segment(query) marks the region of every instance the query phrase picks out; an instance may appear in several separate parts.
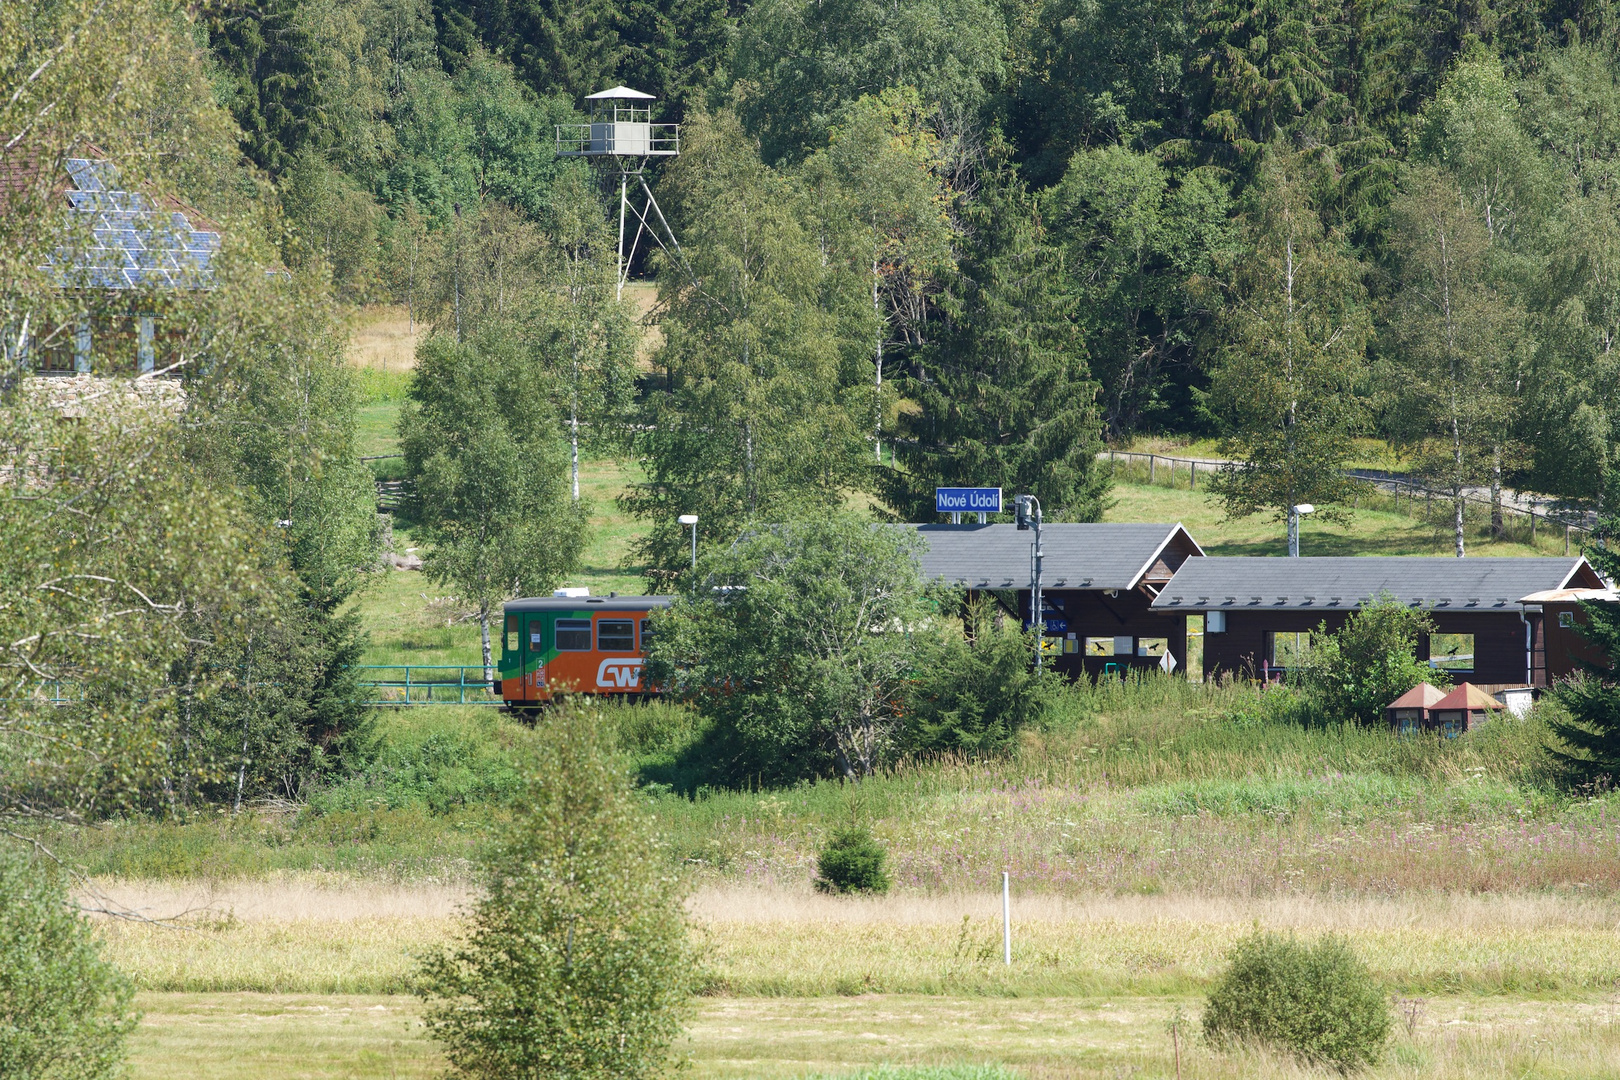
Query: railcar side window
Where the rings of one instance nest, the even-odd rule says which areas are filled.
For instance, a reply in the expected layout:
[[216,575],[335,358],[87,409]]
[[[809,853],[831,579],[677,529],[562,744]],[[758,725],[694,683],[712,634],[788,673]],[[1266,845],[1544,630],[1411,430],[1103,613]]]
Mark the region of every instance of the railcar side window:
[[506,634],[505,651],[515,653],[518,649],[518,617],[514,615],[507,615],[505,621],[505,630]]
[[653,633],[649,619],[642,619],[640,622],[640,631],[641,651],[646,652],[650,647],[653,637]]
[[635,648],[633,620],[600,620],[597,624],[597,639],[599,652],[632,652]]
[[555,628],[555,642],[557,651],[591,651],[591,621],[587,619],[558,619]]

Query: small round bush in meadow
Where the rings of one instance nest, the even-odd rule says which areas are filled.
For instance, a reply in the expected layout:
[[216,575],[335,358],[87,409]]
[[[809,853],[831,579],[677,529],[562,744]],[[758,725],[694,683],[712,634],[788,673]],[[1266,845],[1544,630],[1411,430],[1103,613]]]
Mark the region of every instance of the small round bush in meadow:
[[890,880],[886,867],[886,853],[865,827],[850,826],[836,830],[818,855],[816,887],[824,892],[841,893],[860,892],[882,894],[889,890]]
[[1329,936],[1309,945],[1292,937],[1258,931],[1235,946],[1230,964],[1210,996],[1203,1018],[1204,1034],[1215,1046],[1259,1042],[1290,1050],[1307,1060],[1331,1065],[1346,1071],[1377,1060],[1391,1027],[1388,998],[1367,969],[1342,940]]

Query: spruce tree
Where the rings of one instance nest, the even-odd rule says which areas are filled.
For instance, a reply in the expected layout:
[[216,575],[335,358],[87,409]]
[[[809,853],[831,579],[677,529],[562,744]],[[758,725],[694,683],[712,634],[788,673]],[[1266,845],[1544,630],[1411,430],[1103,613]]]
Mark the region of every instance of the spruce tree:
[[[1569,786],[1610,786],[1620,774],[1620,602],[1587,601],[1582,606],[1587,619],[1579,632],[1606,659],[1601,663],[1586,663],[1583,677],[1566,683],[1557,692],[1569,718],[1553,721],[1552,729],[1557,741],[1551,752]],[[1611,467],[1606,478],[1603,511],[1586,552],[1588,560],[1611,583],[1620,582],[1620,551],[1614,546],[1620,539],[1620,467]]]
[[1064,269],[1061,249],[1048,240],[1036,201],[1009,171],[990,177],[967,213],[968,234],[957,272],[949,276],[940,303],[946,323],[925,353],[906,393],[920,407],[904,418],[897,454],[905,470],[882,470],[877,476],[883,502],[901,520],[932,520],[935,485],[998,486],[1039,497],[1047,521],[1094,522],[1102,517],[1109,478],[1096,462],[1101,443],[1101,421],[1083,342],[1076,326],[1076,295]]

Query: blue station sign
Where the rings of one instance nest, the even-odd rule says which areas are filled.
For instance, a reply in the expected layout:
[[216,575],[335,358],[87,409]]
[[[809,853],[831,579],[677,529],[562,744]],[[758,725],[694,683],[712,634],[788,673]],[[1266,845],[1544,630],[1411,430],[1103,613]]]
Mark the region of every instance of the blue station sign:
[[936,487],[936,513],[1000,513],[1002,509],[1001,488],[970,488]]

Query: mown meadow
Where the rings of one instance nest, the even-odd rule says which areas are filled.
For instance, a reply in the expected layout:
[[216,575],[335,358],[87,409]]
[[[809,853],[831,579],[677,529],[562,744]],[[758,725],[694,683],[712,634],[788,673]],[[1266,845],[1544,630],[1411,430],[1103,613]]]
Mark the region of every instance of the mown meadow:
[[[703,732],[688,712],[666,705],[604,709],[665,837],[670,864],[687,882],[705,989],[684,1047],[697,1076],[831,1076],[878,1064],[1004,1065],[1025,1076],[1174,1075],[1165,1022],[1179,1006],[1193,1016],[1232,944],[1253,926],[1344,935],[1410,1014],[1377,1076],[1618,1076],[1620,798],[1558,794],[1542,772],[1543,717],[1504,721],[1456,740],[1397,737],[1378,729],[1297,726],[1252,688],[1157,679],[1073,690],[1006,757],[909,762],[858,786],[827,781],[767,790],[680,789],[668,782]],[[428,1076],[438,1066],[410,993],[418,958],[456,933],[478,850],[509,810],[525,744],[547,732],[473,706],[381,712],[372,769],[306,800],[181,824],[123,821],[61,839],[110,894],[154,915],[183,914],[181,928],[135,923],[103,924],[109,955],[137,978],[150,1019],[137,1046],[137,1076],[146,1051],[172,1065],[177,1045],[233,1046],[236,1061],[195,1075],[240,1076],[241,1061],[278,1062],[287,1046],[301,1045],[301,1076]],[[868,823],[891,855],[897,889],[885,898],[839,898],[812,892],[815,852],[831,828],[854,817]],[[1218,1051],[1183,1045],[1184,1076],[1295,1076],[1296,1065],[1259,1053]],[[1014,963],[1001,964],[998,890],[1003,869],[1013,876]]]

